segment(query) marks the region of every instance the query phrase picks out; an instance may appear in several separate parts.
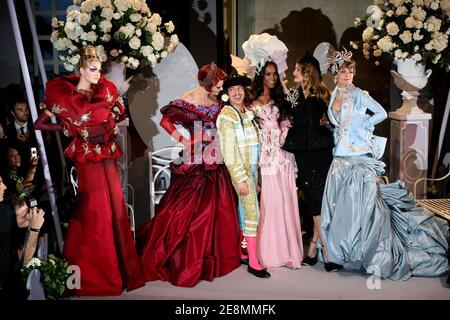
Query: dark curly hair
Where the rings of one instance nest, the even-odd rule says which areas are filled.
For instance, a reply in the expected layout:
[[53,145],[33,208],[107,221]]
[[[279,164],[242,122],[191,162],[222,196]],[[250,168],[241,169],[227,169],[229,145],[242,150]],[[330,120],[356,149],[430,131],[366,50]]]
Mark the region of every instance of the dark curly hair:
[[283,90],[283,88],[278,71],[278,67],[275,63],[271,61],[267,61],[261,69],[260,73],[256,73],[255,77],[252,83],[251,93],[251,97],[252,101],[256,100],[264,91],[264,79],[265,73],[267,66],[272,65],[274,66],[277,75],[277,79],[274,88],[270,90],[270,96],[276,106],[279,108],[280,114],[278,121],[279,122],[286,119],[290,119],[290,115],[288,105],[286,102],[286,96]]

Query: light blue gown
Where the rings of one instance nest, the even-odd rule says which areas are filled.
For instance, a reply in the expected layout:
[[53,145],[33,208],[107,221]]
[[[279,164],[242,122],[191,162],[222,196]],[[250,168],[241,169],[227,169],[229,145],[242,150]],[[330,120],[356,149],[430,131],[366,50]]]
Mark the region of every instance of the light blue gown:
[[[321,220],[321,229],[324,237],[325,245],[328,261],[342,265],[348,269],[364,270],[368,273],[395,280],[406,280],[411,276],[438,276],[450,270],[447,258],[449,227],[446,221],[435,216],[416,205],[415,200],[400,181],[386,185],[382,183],[379,177],[384,171],[385,164],[378,160],[384,152],[386,139],[373,135],[374,126],[386,119],[387,115],[384,109],[364,91],[349,84],[345,91],[340,113],[333,112],[332,106],[337,93],[337,87],[332,93],[328,110],[329,119],[335,126],[334,132],[335,146],[333,150],[334,158],[328,173],[322,205]],[[365,113],[367,108],[372,112],[372,117]]]

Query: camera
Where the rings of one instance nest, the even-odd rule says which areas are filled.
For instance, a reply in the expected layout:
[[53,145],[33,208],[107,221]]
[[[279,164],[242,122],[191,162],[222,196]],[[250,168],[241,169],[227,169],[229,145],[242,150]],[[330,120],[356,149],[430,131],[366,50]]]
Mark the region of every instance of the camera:
[[38,203],[36,199],[32,198],[28,199],[27,200],[27,205],[30,209],[38,206]]
[[32,147],[31,150],[31,157],[37,157],[37,149],[34,147]]

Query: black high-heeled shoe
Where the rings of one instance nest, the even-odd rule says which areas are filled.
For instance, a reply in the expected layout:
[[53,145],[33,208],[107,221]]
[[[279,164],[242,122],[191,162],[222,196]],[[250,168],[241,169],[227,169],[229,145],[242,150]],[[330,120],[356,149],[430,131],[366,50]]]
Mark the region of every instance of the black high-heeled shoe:
[[271,276],[269,272],[268,272],[266,268],[259,270],[252,268],[249,264],[247,268],[247,269],[249,273],[250,273],[256,276],[256,277],[263,278],[269,278]]
[[245,258],[240,258],[240,263],[246,265],[250,264],[249,263],[249,259],[247,258],[243,259]]
[[303,265],[310,266],[314,266],[318,261],[318,255],[317,253],[315,257],[311,257],[307,256],[307,257],[303,259],[302,264]]
[[328,262],[327,264],[325,261],[325,270],[328,272],[337,271],[343,268],[343,266],[332,262]]

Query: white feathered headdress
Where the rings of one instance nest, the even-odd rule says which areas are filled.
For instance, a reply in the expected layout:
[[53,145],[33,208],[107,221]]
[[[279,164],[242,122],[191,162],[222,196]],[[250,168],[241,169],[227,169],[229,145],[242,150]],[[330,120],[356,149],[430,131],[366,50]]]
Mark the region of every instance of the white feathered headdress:
[[259,73],[264,65],[267,61],[273,61],[277,66],[281,82],[286,77],[285,72],[288,68],[286,63],[288,50],[285,44],[276,37],[267,33],[263,33],[258,35],[251,35],[248,40],[243,43],[242,47],[245,55],[244,60],[232,55],[232,64],[239,72],[243,72],[253,79],[256,73]]

